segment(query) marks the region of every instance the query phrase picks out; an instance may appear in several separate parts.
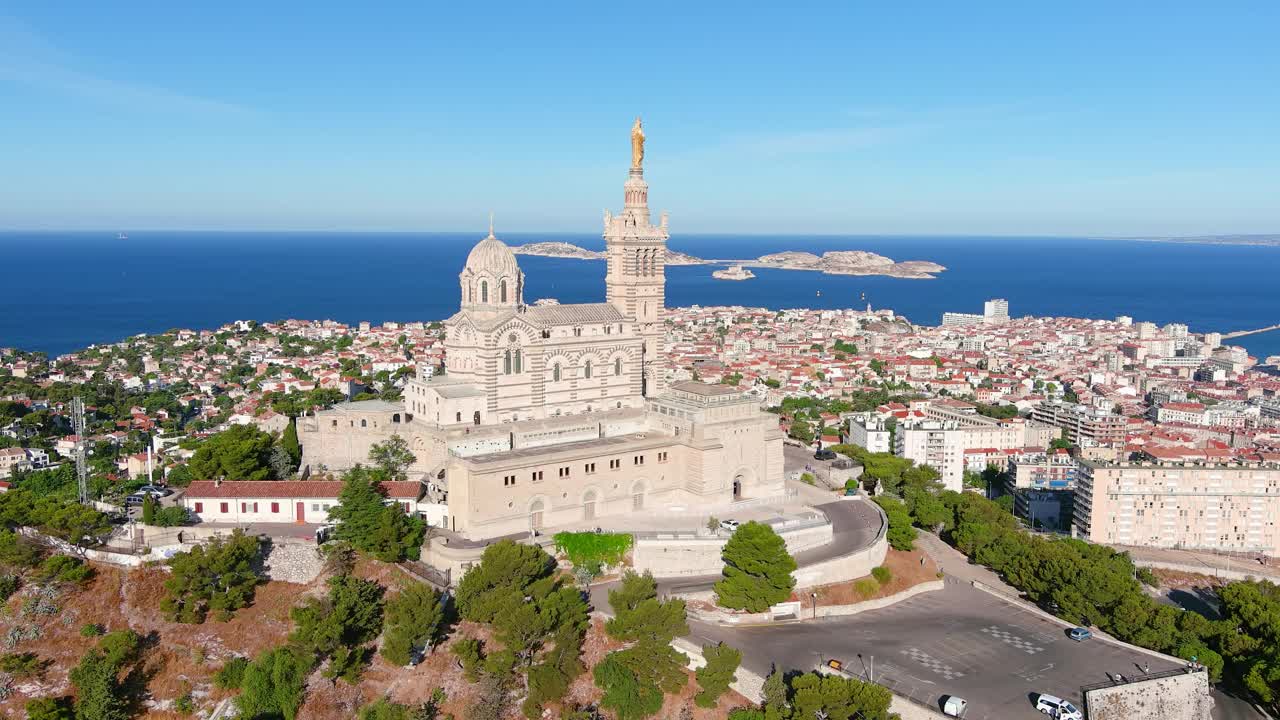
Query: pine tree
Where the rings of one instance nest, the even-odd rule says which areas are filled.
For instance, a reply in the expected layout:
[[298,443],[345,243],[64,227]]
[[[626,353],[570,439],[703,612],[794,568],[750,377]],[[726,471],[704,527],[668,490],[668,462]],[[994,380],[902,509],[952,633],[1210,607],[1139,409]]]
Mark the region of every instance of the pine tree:
[[142,508],[142,521],[144,525],[149,526],[154,524],[156,505],[154,498],[149,494],[144,496]]
[[439,594],[429,586],[424,584],[409,585],[386,602],[384,617],[384,639],[380,654],[394,664],[403,666],[410,662],[413,649],[426,644],[433,640],[439,629],[443,619],[443,608],[439,600]]
[[339,503],[329,511],[328,518],[337,524],[334,533],[334,539],[348,542],[358,549],[365,549],[367,542],[383,521],[382,516],[385,509],[384,498],[369,469],[358,464],[344,476],[344,484],[338,498]]
[[702,650],[706,665],[696,670],[696,678],[701,691],[695,696],[695,702],[699,707],[708,708],[714,707],[720,697],[736,679],[735,673],[741,661],[741,652],[734,648],[721,644],[703,646]]
[[786,549],[785,542],[767,525],[753,521],[740,526],[726,544],[722,555],[725,565],[722,579],[714,585],[719,604],[725,607],[761,613],[772,605],[787,600],[795,584],[792,573],[798,566]]
[[300,464],[302,452],[296,429],[296,420],[291,419],[283,433],[280,442],[280,446],[288,453],[292,460],[295,470]]

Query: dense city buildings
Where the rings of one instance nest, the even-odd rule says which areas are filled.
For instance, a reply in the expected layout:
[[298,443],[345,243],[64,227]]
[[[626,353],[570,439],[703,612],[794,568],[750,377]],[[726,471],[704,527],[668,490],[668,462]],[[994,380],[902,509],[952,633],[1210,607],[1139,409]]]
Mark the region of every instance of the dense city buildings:
[[[655,251],[666,224],[650,220],[642,172],[627,176],[623,212],[609,216],[604,230],[609,248],[603,302],[578,306],[525,297],[524,275],[509,249],[494,236],[480,241],[459,274],[459,311],[448,319],[351,325],[330,321],[235,322],[214,330],[179,329],[90,348],[54,359],[12,350],[0,351],[0,364],[10,381],[1,429],[0,475],[69,464],[81,442],[71,428],[70,398],[75,387],[104,388],[88,409],[86,448],[91,462],[121,479],[148,475],[147,448],[157,476],[183,475],[198,443],[222,430],[244,424],[278,436],[295,421],[304,446],[302,471],[324,476],[366,461],[372,446],[396,434],[409,441],[417,459],[410,472],[424,486],[418,512],[460,532],[501,534],[677,501],[695,504],[780,493],[777,447],[783,434],[809,447],[847,442],[934,466],[952,490],[989,467],[1011,473],[1018,514],[1047,524],[1050,513],[1024,513],[1029,492],[1069,500],[1072,489],[1018,481],[1052,444],[1085,461],[1112,462],[1138,457],[1270,463],[1280,458],[1280,378],[1252,369],[1256,360],[1214,333],[1132,319],[1007,317],[1007,303],[989,299],[978,323],[933,327],[916,324],[889,309],[781,310],[747,307],[665,307],[663,255]],[[500,463],[483,459],[501,451],[511,456]]]

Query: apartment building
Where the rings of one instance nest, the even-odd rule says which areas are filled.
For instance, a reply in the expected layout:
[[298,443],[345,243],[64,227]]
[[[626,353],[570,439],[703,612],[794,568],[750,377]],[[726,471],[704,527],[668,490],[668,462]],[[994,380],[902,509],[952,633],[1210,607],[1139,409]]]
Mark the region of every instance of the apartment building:
[[982,449],[989,454],[1024,447],[1025,429],[1021,423],[1006,423],[971,412],[967,412],[926,402],[911,404],[912,415],[900,422],[896,432],[894,453],[918,463],[930,465],[941,473],[943,482],[948,489],[961,490],[963,485],[963,474],[968,465],[967,450]]
[[1280,463],[1131,462],[1108,462],[1092,460],[1082,462],[1076,483],[1073,522],[1077,534],[1096,543],[1238,552],[1280,556]]
[[965,433],[956,423],[936,420],[921,420],[907,426],[899,426],[895,436],[895,454],[913,461],[919,465],[928,465],[939,471],[943,485],[950,490],[961,491],[963,486]]
[[1066,439],[1077,445],[1099,444],[1104,445],[1122,444],[1125,440],[1127,427],[1127,419],[1093,407],[1064,402],[1043,402],[1032,409],[1032,420],[1061,428],[1064,432]]
[[1028,452],[1012,454],[1008,459],[1007,473],[1010,485],[1014,488],[1069,489],[1074,487],[1079,469],[1079,462],[1066,451]]
[[891,442],[892,432],[885,426],[885,420],[874,416],[870,413],[859,413],[848,420],[848,438],[851,443],[861,446],[871,452],[879,452],[884,453],[893,452],[893,447]]

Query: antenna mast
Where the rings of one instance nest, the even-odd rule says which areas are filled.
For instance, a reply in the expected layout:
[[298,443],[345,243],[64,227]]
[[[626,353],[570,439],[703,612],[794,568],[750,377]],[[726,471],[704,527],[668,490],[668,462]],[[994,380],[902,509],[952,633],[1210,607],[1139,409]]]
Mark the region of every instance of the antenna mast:
[[90,504],[88,485],[88,477],[86,457],[86,426],[84,414],[84,405],[82,399],[78,396],[72,400],[73,425],[77,438],[75,450],[75,457],[78,480],[79,500],[84,505]]

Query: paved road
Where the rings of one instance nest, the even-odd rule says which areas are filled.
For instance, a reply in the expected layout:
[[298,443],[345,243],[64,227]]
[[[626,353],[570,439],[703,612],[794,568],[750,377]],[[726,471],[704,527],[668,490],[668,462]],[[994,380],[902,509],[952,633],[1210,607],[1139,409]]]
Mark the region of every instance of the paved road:
[[[866,546],[872,542],[880,530],[881,516],[867,500],[840,500],[816,506],[816,509],[824,513],[832,523],[833,535],[832,542],[796,554],[795,559],[799,567],[804,567],[851,553]],[[659,592],[692,592],[708,589],[720,578],[719,574],[711,575],[664,579],[659,580]]]
[[828,658],[840,658],[865,677],[874,670],[874,680],[901,695],[936,708],[940,695],[956,694],[969,700],[969,716],[974,720],[1041,717],[1031,702],[1035,693],[1049,693],[1080,701],[1080,685],[1109,680],[1108,672],[1136,676],[1147,665],[1152,672],[1178,667],[1173,663],[1102,641],[1073,642],[1061,626],[971,587],[955,579],[941,591],[925,594],[883,609],[850,617],[746,628],[734,628],[691,623],[691,639],[700,643],[722,641],[742,649],[746,668],[765,674],[773,667],[809,671]]

